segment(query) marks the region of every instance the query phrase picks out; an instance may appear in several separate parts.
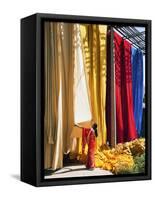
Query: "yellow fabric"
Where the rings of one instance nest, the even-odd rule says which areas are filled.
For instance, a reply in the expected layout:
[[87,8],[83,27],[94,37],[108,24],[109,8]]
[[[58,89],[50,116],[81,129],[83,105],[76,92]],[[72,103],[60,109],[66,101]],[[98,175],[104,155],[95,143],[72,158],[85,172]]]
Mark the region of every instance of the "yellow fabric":
[[[135,164],[134,162],[134,158],[135,156],[139,156],[145,153],[145,139],[143,138],[139,138],[141,139],[137,139],[130,142],[127,142],[123,144],[121,143],[116,145],[115,148],[109,148],[109,147],[105,145],[104,148],[98,148],[98,149],[95,154],[95,166],[103,169],[108,170],[115,174],[119,174],[123,172],[124,173],[132,171]],[[80,154],[77,156],[77,160],[78,159],[84,163],[86,162],[86,157],[87,151],[85,155]]]
[[46,22],[45,25],[45,103],[44,126],[44,168],[51,168],[54,170],[63,167],[63,153],[70,151],[71,139],[70,135],[74,124],[73,103],[73,74],[74,70],[73,41],[73,36],[72,38],[73,30],[73,24],[55,23]]
[[116,145],[115,148],[110,149],[108,150],[102,149],[98,149],[98,150],[95,155],[95,161],[96,167],[98,167],[103,168],[103,169],[112,171],[115,175],[124,171],[125,172],[132,170],[134,166],[134,157],[136,156],[143,155],[141,154],[145,153],[145,139],[143,138],[138,138],[140,139],[136,139],[130,142],[127,142],[123,144],[121,143]]
[[98,134],[97,145],[99,146],[105,144],[107,140],[106,130],[105,111],[106,89],[106,40],[107,26],[105,25],[98,25],[87,24],[83,25],[80,25],[81,36],[82,42],[83,55],[84,59],[85,73],[87,78],[91,110],[93,118],[92,120],[98,124]]

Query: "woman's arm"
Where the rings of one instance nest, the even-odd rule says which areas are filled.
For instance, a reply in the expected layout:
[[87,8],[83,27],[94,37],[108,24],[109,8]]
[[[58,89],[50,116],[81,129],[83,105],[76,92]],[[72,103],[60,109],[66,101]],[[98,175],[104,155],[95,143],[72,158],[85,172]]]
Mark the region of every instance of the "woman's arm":
[[83,127],[78,124],[76,124],[74,125],[80,128],[85,128]]

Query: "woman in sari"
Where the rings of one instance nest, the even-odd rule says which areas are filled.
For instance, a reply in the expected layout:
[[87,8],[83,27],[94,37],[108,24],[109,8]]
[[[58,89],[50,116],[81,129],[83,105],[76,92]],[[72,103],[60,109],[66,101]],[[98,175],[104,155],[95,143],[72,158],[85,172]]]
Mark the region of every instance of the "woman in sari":
[[94,157],[96,145],[96,137],[98,136],[97,129],[97,125],[98,124],[94,123],[91,128],[87,128],[81,127],[82,129],[82,154],[83,156],[85,152],[85,148],[86,144],[88,145],[88,149],[86,161],[86,168],[92,170],[95,168],[95,157]]

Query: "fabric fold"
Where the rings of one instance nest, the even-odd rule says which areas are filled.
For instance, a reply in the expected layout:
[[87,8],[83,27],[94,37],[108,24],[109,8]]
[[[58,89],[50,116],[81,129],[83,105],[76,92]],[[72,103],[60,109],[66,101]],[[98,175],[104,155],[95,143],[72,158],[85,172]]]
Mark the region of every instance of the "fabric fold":
[[69,152],[71,147],[71,132],[73,128],[74,124],[74,112],[73,91],[74,73],[74,69],[73,30],[73,24],[68,23],[46,22],[44,27],[45,33],[45,71],[44,69],[45,77],[45,100],[44,127],[44,165],[45,169],[50,168],[54,170],[63,167],[63,154]]
[[92,121],[97,123],[98,125],[99,135],[97,141],[98,146],[105,144],[107,140],[107,134],[106,125],[105,112],[106,108],[105,104],[106,100],[106,41],[107,25],[84,24],[80,26],[81,38],[82,44],[82,48],[84,61],[84,65],[87,82],[89,94],[92,116]]

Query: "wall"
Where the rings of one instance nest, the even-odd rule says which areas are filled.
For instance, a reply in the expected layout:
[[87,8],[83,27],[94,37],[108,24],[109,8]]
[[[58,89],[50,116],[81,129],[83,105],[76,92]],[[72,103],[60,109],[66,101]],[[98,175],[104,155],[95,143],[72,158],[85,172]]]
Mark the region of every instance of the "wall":
[[[20,66],[20,18],[27,16],[36,12],[88,15],[111,17],[134,18],[150,19],[154,20],[154,10],[153,1],[143,1],[145,0],[137,1],[133,0],[127,1],[122,0],[112,1],[96,0],[91,2],[90,0],[78,0],[77,2],[72,0],[65,1],[61,0],[46,0],[42,1],[40,0],[36,1],[32,0],[16,0],[12,1],[7,0],[1,1],[0,10],[0,135],[1,133],[0,142],[0,191],[0,199],[23,199],[21,200],[35,199],[40,200],[48,198],[53,199],[98,199],[127,199],[125,200],[138,199],[142,200],[146,199],[153,194],[154,185],[155,181],[128,182],[118,183],[112,183],[91,185],[69,186],[61,187],[35,188],[19,181],[19,142],[20,131],[19,127],[20,119],[20,112],[19,108],[20,100],[20,88],[19,84]],[[152,132],[153,138],[153,152],[155,152],[155,147],[154,132],[155,126],[154,123]],[[155,92],[152,95],[152,102],[155,102]],[[155,113],[154,103],[152,103],[152,112]],[[153,66],[152,74],[155,75],[155,69]],[[155,83],[155,79],[153,79],[153,86]],[[153,40],[152,42],[153,46],[155,44]],[[154,159],[153,161],[153,167],[154,165]]]

